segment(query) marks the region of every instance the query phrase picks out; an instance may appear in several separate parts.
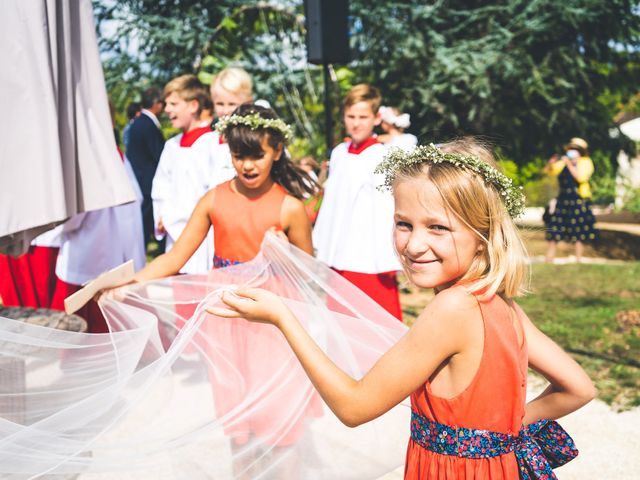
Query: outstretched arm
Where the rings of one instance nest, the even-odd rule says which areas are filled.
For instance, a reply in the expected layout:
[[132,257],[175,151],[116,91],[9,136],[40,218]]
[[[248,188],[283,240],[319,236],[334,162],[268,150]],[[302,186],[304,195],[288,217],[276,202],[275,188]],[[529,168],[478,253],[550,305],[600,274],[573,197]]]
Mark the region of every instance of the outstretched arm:
[[538,329],[533,324],[526,316],[522,314],[524,329],[528,345],[530,367],[545,377],[551,383],[539,396],[527,404],[524,419],[525,425],[541,419],[557,419],[574,411],[586,404],[595,397],[596,393],[595,387],[582,368],[565,352],[555,343]]
[[543,170],[546,173],[551,176],[558,176],[562,171],[565,167],[566,164],[564,160],[569,158],[565,156],[560,157],[557,155],[553,155],[545,166]]
[[211,225],[209,214],[209,209],[213,202],[214,190],[210,190],[199,201],[191,215],[183,231],[170,251],[161,255],[156,258],[135,275],[134,281],[139,282],[155,279],[177,274],[205,239]]
[[164,213],[164,208],[170,195],[172,171],[172,166],[175,160],[170,153],[171,148],[169,147],[162,151],[157,168],[153,177],[151,195],[153,207],[154,225],[154,233],[158,239],[165,237],[166,232],[162,220]]
[[462,350],[469,339],[465,333],[464,316],[443,307],[443,302],[433,301],[420,316],[412,328],[387,352],[378,361],[362,379],[355,380],[343,371],[323,352],[277,295],[261,289],[246,289],[232,294],[224,294],[223,301],[231,309],[208,308],[209,313],[227,318],[242,317],[254,321],[273,324],[280,329],[315,387],[327,404],[339,419],[348,426],[356,426],[374,419],[383,414],[406,398],[429,378],[444,361]]

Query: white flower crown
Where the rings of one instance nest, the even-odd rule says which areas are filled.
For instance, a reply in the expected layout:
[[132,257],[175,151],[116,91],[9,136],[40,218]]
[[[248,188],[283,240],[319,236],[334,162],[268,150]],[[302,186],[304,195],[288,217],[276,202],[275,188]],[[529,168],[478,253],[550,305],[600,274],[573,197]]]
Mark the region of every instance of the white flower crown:
[[515,218],[523,213],[525,205],[525,198],[522,187],[515,186],[512,180],[490,165],[482,161],[477,156],[454,153],[445,153],[433,144],[426,146],[419,146],[409,153],[399,148],[393,148],[376,168],[376,173],[385,174],[385,181],[382,187],[390,189],[398,173],[415,165],[425,163],[438,163],[447,162],[461,168],[472,171],[482,177],[486,183],[492,186],[499,194],[509,214]]
[[292,128],[280,119],[266,119],[260,116],[259,113],[255,112],[248,115],[240,115],[234,114],[222,118],[216,123],[215,130],[221,135],[225,135],[229,128],[235,126],[246,126],[252,130],[261,129],[272,129],[281,133],[287,141],[291,139],[293,135]]

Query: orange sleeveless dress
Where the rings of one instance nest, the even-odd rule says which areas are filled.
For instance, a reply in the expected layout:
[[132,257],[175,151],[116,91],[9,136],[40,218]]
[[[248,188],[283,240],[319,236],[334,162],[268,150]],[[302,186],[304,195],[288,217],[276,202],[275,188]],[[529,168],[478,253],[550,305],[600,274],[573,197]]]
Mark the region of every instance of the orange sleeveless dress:
[[[274,183],[268,191],[259,197],[250,199],[232,190],[231,180],[217,186],[215,190],[216,194],[210,220],[213,226],[214,236],[214,251],[213,265],[215,269],[252,260],[258,253],[266,231],[273,226],[280,230],[280,214],[286,191],[279,185]],[[202,286],[197,284],[189,285],[180,284],[174,287],[174,292],[176,299],[184,300],[195,298],[200,298],[204,294]],[[191,318],[197,306],[195,303],[176,304],[176,312],[178,316],[176,327],[181,329],[186,321]]]
[[[510,310],[504,300],[497,295],[486,301],[478,300],[484,324],[484,348],[478,370],[468,387],[454,398],[446,399],[433,395],[429,380],[411,395],[412,410],[432,421],[451,426],[487,430],[517,435],[521,427],[525,411],[526,383],[528,364],[526,342],[519,346]],[[470,459],[436,453],[423,448],[411,439],[408,446],[405,470],[405,480],[439,479],[475,480],[519,479],[517,460],[513,452],[492,458]],[[518,317],[523,313],[516,307]]]
[[233,190],[232,185],[233,179],[216,186],[214,204],[210,218],[214,232],[214,267],[218,268],[248,261],[254,258],[258,253],[265,234],[271,227],[282,228],[280,224],[280,216],[282,205],[287,194],[283,187],[276,183],[264,194],[255,198],[249,198]]
[[[225,321],[206,322],[206,328],[210,338],[215,338],[218,350],[211,353],[212,360],[223,365],[233,365],[233,374],[225,367],[227,377],[221,378],[211,375],[211,381],[214,386],[214,402],[218,418],[222,420],[225,434],[233,440],[234,445],[242,445],[256,437],[268,445],[282,447],[294,444],[304,432],[306,418],[320,416],[323,411],[318,397],[311,387],[305,390],[299,387],[307,378],[279,331],[271,326],[235,320]],[[233,190],[231,180],[216,187],[214,203],[210,217],[214,231],[214,268],[208,276],[212,284],[217,284],[217,269],[251,261],[258,255],[265,234],[272,226],[281,229],[280,214],[287,191],[276,183],[263,195],[250,199]],[[248,281],[251,274],[228,271],[224,275],[225,281],[241,285]],[[277,372],[287,372],[287,385],[270,381]],[[272,283],[270,289],[277,289],[277,283]]]

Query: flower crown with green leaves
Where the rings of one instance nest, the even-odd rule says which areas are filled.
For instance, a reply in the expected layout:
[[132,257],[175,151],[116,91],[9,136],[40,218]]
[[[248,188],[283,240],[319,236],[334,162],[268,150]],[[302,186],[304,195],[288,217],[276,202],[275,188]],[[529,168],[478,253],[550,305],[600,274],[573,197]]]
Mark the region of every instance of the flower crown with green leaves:
[[445,153],[433,144],[425,146],[419,146],[409,153],[399,148],[395,148],[385,155],[384,159],[376,168],[375,172],[386,176],[382,188],[390,189],[398,173],[415,165],[426,163],[436,164],[446,162],[461,168],[472,171],[482,177],[486,183],[494,187],[502,199],[507,211],[514,219],[523,213],[525,205],[525,197],[521,187],[515,186],[512,180],[496,169],[475,156],[456,153]]
[[292,128],[279,118],[275,119],[267,119],[260,116],[258,112],[247,115],[240,115],[234,114],[222,118],[216,123],[215,130],[221,135],[225,135],[230,126],[244,126],[250,128],[251,130],[262,129],[272,129],[281,133],[287,141],[291,139],[293,135]]

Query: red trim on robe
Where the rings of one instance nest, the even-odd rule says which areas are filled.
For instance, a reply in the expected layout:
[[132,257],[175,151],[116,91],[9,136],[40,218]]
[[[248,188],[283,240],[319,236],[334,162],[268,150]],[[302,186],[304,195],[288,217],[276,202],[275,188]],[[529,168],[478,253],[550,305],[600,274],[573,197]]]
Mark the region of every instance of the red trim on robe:
[[206,133],[213,131],[209,125],[204,127],[199,127],[183,133],[182,137],[180,139],[180,147],[191,147],[196,140]]
[[221,145],[226,144],[226,140],[223,136],[219,136],[218,142],[220,146]]
[[22,306],[36,308],[50,308],[56,283],[55,269],[59,247],[30,246],[29,251],[22,255],[15,257],[0,255],[0,296],[4,306]]
[[357,146],[352,142],[348,145],[348,153],[357,155],[361,153],[369,147],[379,143],[377,137],[370,137],[365,140]]
[[402,322],[402,312],[399,295],[398,285],[395,271],[375,274],[370,274],[340,270],[334,268],[334,270],[365,293],[391,314]]

